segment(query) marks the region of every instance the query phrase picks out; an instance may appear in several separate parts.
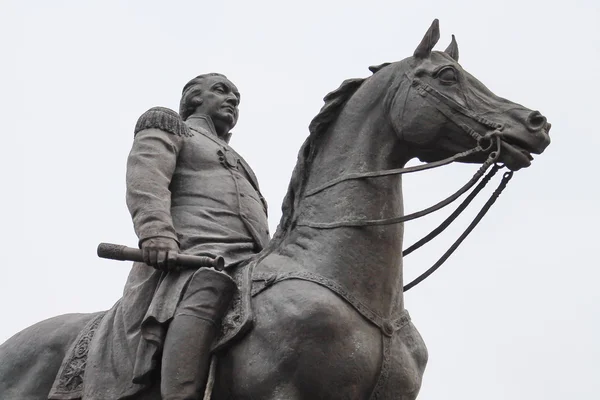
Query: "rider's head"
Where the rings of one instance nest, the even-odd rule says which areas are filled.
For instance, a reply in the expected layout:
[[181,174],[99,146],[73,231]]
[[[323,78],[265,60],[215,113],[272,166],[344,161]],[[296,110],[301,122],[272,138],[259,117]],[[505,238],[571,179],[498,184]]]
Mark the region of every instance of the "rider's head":
[[180,103],[180,115],[185,120],[194,114],[207,116],[211,118],[220,137],[225,137],[237,122],[239,113],[238,109],[238,105],[240,101],[240,95],[236,86],[231,82],[224,75],[216,73],[210,73],[198,76],[190,81],[184,86]]

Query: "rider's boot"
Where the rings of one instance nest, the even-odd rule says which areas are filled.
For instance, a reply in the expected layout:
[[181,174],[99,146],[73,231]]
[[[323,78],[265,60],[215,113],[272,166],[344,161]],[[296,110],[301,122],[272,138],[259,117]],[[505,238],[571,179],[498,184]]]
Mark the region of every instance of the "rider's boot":
[[210,360],[210,348],[220,327],[221,318],[227,310],[236,286],[234,282],[228,275],[211,269],[203,268],[195,273],[191,280],[177,309],[175,316],[169,326],[165,340],[162,359],[161,380],[161,394],[163,400],[194,400],[201,399],[208,375]]

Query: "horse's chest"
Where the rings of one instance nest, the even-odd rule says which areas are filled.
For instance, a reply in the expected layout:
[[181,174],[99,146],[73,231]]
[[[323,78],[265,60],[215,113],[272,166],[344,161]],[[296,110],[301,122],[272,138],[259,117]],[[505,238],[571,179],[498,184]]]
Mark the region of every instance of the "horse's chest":
[[370,400],[412,400],[416,398],[420,388],[423,374],[428,356],[426,346],[420,335],[413,324],[409,323],[390,337],[384,337],[382,369],[377,383]]

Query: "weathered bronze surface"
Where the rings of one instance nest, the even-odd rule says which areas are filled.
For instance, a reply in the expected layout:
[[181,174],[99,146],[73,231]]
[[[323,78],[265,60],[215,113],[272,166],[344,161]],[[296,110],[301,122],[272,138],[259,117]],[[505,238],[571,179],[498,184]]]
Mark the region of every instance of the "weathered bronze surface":
[[[285,200],[278,230],[269,242],[266,227],[266,207],[251,169],[228,145],[229,131],[237,120],[238,89],[221,75],[203,76],[185,87],[180,115],[166,109],[153,109],[139,120],[128,168],[128,201],[145,263],[135,263],[122,300],[106,313],[65,315],[44,321],[15,335],[0,347],[0,399],[47,399],[51,390],[54,399],[161,398],[170,399],[201,399],[208,370],[208,350],[214,341],[216,325],[234,299],[226,321],[236,321],[234,312],[249,301],[252,311],[249,321],[239,321],[240,339],[219,349],[212,399],[416,399],[427,360],[427,349],[404,307],[402,263],[403,215],[401,175],[380,173],[401,168],[414,157],[431,164],[465,152],[457,161],[492,165],[499,161],[514,172],[531,164],[531,153],[540,154],[549,144],[550,125],[540,113],[496,96],[458,64],[458,47],[454,38],[445,52],[432,51],[440,36],[436,19],[410,58],[370,68],[374,75],[363,79],[350,79],[325,97],[325,105],[310,125],[310,135],[301,148]],[[175,270],[176,252],[210,257],[223,256],[236,283],[253,282],[239,293],[229,275],[208,269]]]

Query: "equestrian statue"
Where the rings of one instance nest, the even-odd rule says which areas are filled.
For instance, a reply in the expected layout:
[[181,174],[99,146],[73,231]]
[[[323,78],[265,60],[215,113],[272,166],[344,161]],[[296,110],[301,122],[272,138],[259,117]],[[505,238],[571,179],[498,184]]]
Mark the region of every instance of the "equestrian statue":
[[[194,77],[183,89],[179,112],[160,107],[151,108],[138,119],[127,164],[127,203],[139,241],[137,249],[101,244],[99,256],[135,260],[121,299],[108,311],[89,314],[68,314],[45,320],[16,334],[0,346],[0,400],[238,399],[287,400],[340,399],[416,400],[429,354],[405,307],[403,294],[438,268],[474,228],[517,170],[530,166],[533,154],[541,154],[550,143],[550,125],[542,114],[495,95],[458,63],[458,47],[454,37],[445,51],[432,51],[439,38],[439,22],[435,20],[410,58],[371,67],[371,77],[347,80],[324,98],[325,104],[309,125],[309,135],[300,151],[283,204],[281,221],[272,239],[267,228],[267,207],[251,167],[228,143],[238,118],[239,90],[226,76],[214,73]],[[440,233],[463,210],[497,171],[506,167],[498,187],[470,226],[432,268],[410,284],[403,281],[403,257]],[[453,195],[412,215],[403,213],[402,176],[455,162],[480,164],[472,178]],[[403,252],[403,223],[446,206],[473,189],[450,217],[429,235]],[[405,167],[415,157],[424,164]]]

